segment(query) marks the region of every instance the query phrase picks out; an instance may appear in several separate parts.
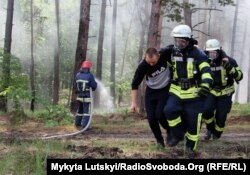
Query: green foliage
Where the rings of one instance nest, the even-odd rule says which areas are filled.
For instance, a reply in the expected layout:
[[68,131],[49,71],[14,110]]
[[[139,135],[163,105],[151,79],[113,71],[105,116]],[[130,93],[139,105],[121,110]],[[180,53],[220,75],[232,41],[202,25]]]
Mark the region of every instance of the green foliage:
[[[191,9],[195,7],[195,5],[191,3],[181,3],[177,0],[162,0],[162,4],[163,10],[162,12],[166,18],[167,16],[171,22],[172,21],[181,22],[181,21],[183,18],[182,13],[183,9]],[[218,0],[218,3],[222,6],[230,5],[234,5],[234,0]]]
[[46,110],[36,112],[35,116],[40,119],[44,122],[46,122],[46,125],[49,127],[64,125],[70,124],[72,123],[72,119],[71,115],[70,110],[61,105],[47,105],[45,106]]
[[234,0],[221,0],[217,1],[219,2],[221,6],[232,5],[234,5]]

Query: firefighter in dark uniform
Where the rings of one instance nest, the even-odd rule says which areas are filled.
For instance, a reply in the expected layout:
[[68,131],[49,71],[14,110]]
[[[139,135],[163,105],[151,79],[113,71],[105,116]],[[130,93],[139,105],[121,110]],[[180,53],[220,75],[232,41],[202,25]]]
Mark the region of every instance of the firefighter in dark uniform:
[[75,125],[78,129],[85,128],[89,121],[91,113],[91,108],[90,104],[92,100],[91,99],[90,92],[91,88],[94,92],[97,87],[97,84],[93,75],[90,71],[90,69],[92,66],[92,62],[88,60],[87,60],[82,63],[80,71],[77,74],[75,79],[77,88],[77,94],[78,108],[77,113],[75,119]]
[[230,112],[232,104],[232,96],[235,90],[234,84],[235,80],[238,83],[243,78],[243,74],[236,61],[232,58],[226,55],[224,51],[221,48],[220,42],[216,39],[209,39],[206,43],[205,47],[205,51],[209,58],[210,65],[213,72],[214,77],[214,82],[209,94],[205,102],[204,107],[203,120],[207,126],[207,130],[205,140],[209,140],[213,135],[213,139],[218,139],[223,132],[227,115]]
[[173,72],[173,77],[170,88],[169,93],[169,97],[167,103],[164,108],[164,112],[170,127],[173,136],[169,143],[169,146],[175,146],[183,139],[185,133],[186,141],[186,150],[190,153],[195,153],[198,147],[198,142],[200,134],[200,130],[202,117],[202,107],[203,103],[200,97],[205,97],[209,93],[209,89],[213,81],[212,74],[208,61],[206,54],[201,50],[194,46],[194,41],[191,36],[191,28],[186,25],[179,25],[174,28],[171,34],[174,38],[175,42],[174,46],[169,46],[162,50],[166,53],[171,52],[171,68]]
[[170,133],[168,123],[165,119],[165,117],[163,113],[163,109],[165,104],[168,97],[168,93],[169,89],[171,74],[170,76],[170,71],[167,62],[166,57],[164,57],[154,48],[148,48],[146,52],[145,57],[139,64],[135,72],[132,82],[132,86],[131,95],[132,99],[131,106],[131,111],[134,112],[137,110],[137,94],[138,88],[146,75],[146,83],[147,85],[145,95],[145,106],[149,125],[156,139],[158,146],[163,147],[165,146],[164,141],[160,127],[160,125],[166,130],[167,134],[167,138],[166,143],[170,138]]

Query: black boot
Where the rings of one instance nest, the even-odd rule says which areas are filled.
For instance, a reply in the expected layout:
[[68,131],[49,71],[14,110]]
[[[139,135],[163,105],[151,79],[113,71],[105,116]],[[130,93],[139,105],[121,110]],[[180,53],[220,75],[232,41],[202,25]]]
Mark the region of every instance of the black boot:
[[209,140],[210,139],[212,135],[212,131],[211,130],[207,130],[206,134],[204,138],[205,140]]
[[171,132],[168,131],[167,133],[166,142],[167,146],[169,144],[172,138],[172,136]]
[[171,138],[168,143],[169,146],[172,147],[176,146],[179,142],[180,140],[176,138],[173,136],[171,136]]
[[157,140],[157,147],[160,148],[164,148],[165,147],[164,140]]

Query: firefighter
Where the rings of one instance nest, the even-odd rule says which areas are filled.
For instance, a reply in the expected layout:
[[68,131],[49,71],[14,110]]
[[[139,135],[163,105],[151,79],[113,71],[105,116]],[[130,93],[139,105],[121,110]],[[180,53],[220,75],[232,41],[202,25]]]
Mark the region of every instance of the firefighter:
[[146,76],[146,85],[147,85],[145,93],[145,106],[149,125],[153,133],[156,140],[157,144],[160,148],[165,146],[164,141],[160,127],[160,125],[165,129],[167,133],[167,137],[166,142],[170,139],[170,133],[168,124],[163,113],[163,109],[165,104],[168,97],[168,93],[170,81],[170,72],[169,68],[167,64],[166,57],[161,56],[161,54],[154,48],[148,48],[146,52],[145,57],[139,64],[135,72],[132,82],[132,86],[131,95],[132,99],[131,106],[131,111],[136,113],[137,106],[136,101],[137,103],[137,96],[138,88],[145,76]]
[[164,108],[164,112],[170,127],[171,132],[173,135],[169,143],[171,147],[175,146],[184,139],[184,135],[185,133],[186,141],[185,145],[187,151],[192,154],[197,150],[200,133],[201,122],[202,118],[202,102],[201,97],[206,97],[209,92],[209,89],[213,81],[212,74],[210,67],[207,61],[208,60],[206,54],[201,50],[195,46],[195,41],[192,37],[191,32],[191,28],[186,25],[178,25],[172,30],[171,35],[174,39],[174,44],[162,49],[165,54],[169,54],[171,51],[171,68],[173,75],[169,92],[169,97],[167,102]]
[[207,128],[207,131],[205,136],[205,140],[209,140],[213,135],[213,139],[217,139],[220,138],[225,126],[225,123],[227,116],[231,109],[232,103],[232,96],[235,90],[234,82],[238,83],[243,79],[243,74],[236,61],[232,58],[226,55],[227,54],[223,51],[219,41],[216,39],[208,39],[205,46],[205,51],[209,58],[209,62],[214,75],[214,82],[211,88],[210,93],[205,101],[204,108],[203,116],[203,120],[206,124]]
[[85,128],[89,121],[91,113],[91,98],[93,98],[90,95],[91,88],[94,92],[97,87],[97,84],[93,75],[90,71],[90,69],[92,66],[92,62],[88,60],[87,60],[82,63],[80,70],[77,74],[75,80],[76,80],[77,92],[77,96],[78,106],[77,113],[75,119],[75,125],[78,129]]

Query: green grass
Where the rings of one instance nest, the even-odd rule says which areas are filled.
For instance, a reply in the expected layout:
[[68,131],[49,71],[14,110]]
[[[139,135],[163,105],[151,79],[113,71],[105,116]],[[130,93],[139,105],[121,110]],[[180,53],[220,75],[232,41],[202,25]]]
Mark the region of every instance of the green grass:
[[250,104],[242,104],[236,103],[232,105],[232,108],[230,114],[232,116],[250,116]]
[[25,175],[29,174],[40,175],[46,174],[46,160],[50,155],[59,154],[64,154],[65,148],[70,142],[56,141],[49,141],[35,140],[29,141],[21,140],[17,140],[10,143],[6,140],[0,140],[0,150],[3,149],[6,153],[0,156],[0,175],[10,174],[17,175]]

